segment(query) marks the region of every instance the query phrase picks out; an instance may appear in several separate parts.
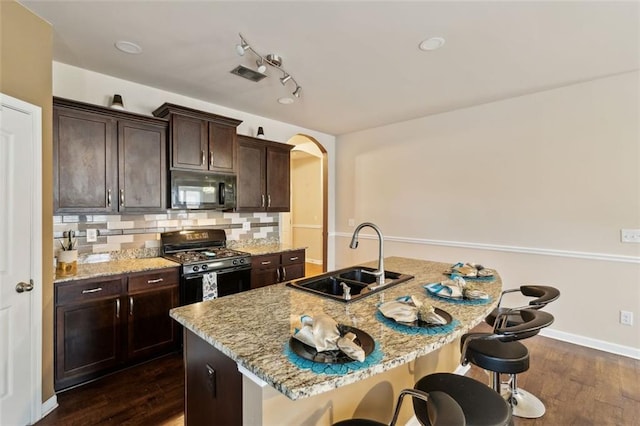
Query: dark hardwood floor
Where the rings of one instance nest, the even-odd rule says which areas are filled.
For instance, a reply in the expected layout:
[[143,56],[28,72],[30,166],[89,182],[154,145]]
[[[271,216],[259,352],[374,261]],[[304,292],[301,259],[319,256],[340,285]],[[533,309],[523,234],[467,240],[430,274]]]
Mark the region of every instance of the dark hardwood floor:
[[[537,336],[525,341],[531,353],[531,366],[529,371],[519,376],[519,386],[533,393],[543,401],[547,410],[545,415],[539,419],[514,418],[514,426],[561,425],[640,425],[640,361],[543,337]],[[184,380],[181,354],[174,354],[112,375],[80,387],[58,394],[59,407],[36,425],[150,425],[183,426],[183,397]],[[468,375],[488,384],[488,374],[473,366]],[[478,330],[484,330],[486,326],[479,326]]]

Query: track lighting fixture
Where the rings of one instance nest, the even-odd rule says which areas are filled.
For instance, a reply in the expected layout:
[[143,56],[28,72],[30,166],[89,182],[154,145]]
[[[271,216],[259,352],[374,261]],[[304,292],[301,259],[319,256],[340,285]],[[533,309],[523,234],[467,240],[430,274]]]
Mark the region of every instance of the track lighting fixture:
[[277,54],[268,54],[263,56],[254,50],[241,34],[239,34],[240,39],[240,43],[236,45],[236,52],[242,57],[247,50],[257,57],[256,62],[257,71],[255,71],[240,65],[230,72],[255,82],[259,81],[266,77],[267,65],[281,72],[282,76],[279,80],[284,87],[290,81],[295,85],[295,89],[292,93],[296,98],[300,98],[302,88],[292,76],[282,68],[283,59]]

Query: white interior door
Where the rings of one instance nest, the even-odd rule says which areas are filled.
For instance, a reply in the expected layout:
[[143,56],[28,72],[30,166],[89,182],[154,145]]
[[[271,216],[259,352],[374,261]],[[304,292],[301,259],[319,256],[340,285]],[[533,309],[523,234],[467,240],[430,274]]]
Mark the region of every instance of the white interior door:
[[42,396],[41,391],[41,284],[42,280],[41,255],[41,113],[40,108],[13,98],[0,94],[0,425],[22,425],[34,423],[41,417]]

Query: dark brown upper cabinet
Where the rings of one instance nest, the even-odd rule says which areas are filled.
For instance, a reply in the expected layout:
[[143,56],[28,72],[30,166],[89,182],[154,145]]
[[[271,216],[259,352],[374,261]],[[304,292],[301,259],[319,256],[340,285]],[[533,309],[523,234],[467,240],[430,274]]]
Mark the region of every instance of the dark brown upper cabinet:
[[238,147],[237,200],[236,211],[241,212],[285,212],[290,211],[290,151],[294,146],[240,135],[238,135]]
[[53,123],[54,199],[54,213],[104,213],[162,211],[166,209],[167,192],[166,163],[166,138],[168,122],[162,119],[114,110],[108,108],[60,98],[54,98]]
[[165,103],[153,112],[154,116],[168,118],[170,123],[170,168],[177,170],[187,170],[210,171],[225,173],[236,173],[237,163],[236,127],[243,121],[172,104]]

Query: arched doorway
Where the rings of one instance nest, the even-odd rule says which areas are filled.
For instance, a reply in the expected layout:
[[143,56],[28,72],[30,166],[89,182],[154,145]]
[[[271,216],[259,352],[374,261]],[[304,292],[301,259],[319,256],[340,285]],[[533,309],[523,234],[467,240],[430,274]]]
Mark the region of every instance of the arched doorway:
[[313,138],[306,135],[299,134],[292,137],[287,143],[295,146],[291,152],[291,212],[283,218],[282,241],[297,246],[307,246],[306,257],[309,271],[326,271],[327,258],[327,151],[320,143]]

